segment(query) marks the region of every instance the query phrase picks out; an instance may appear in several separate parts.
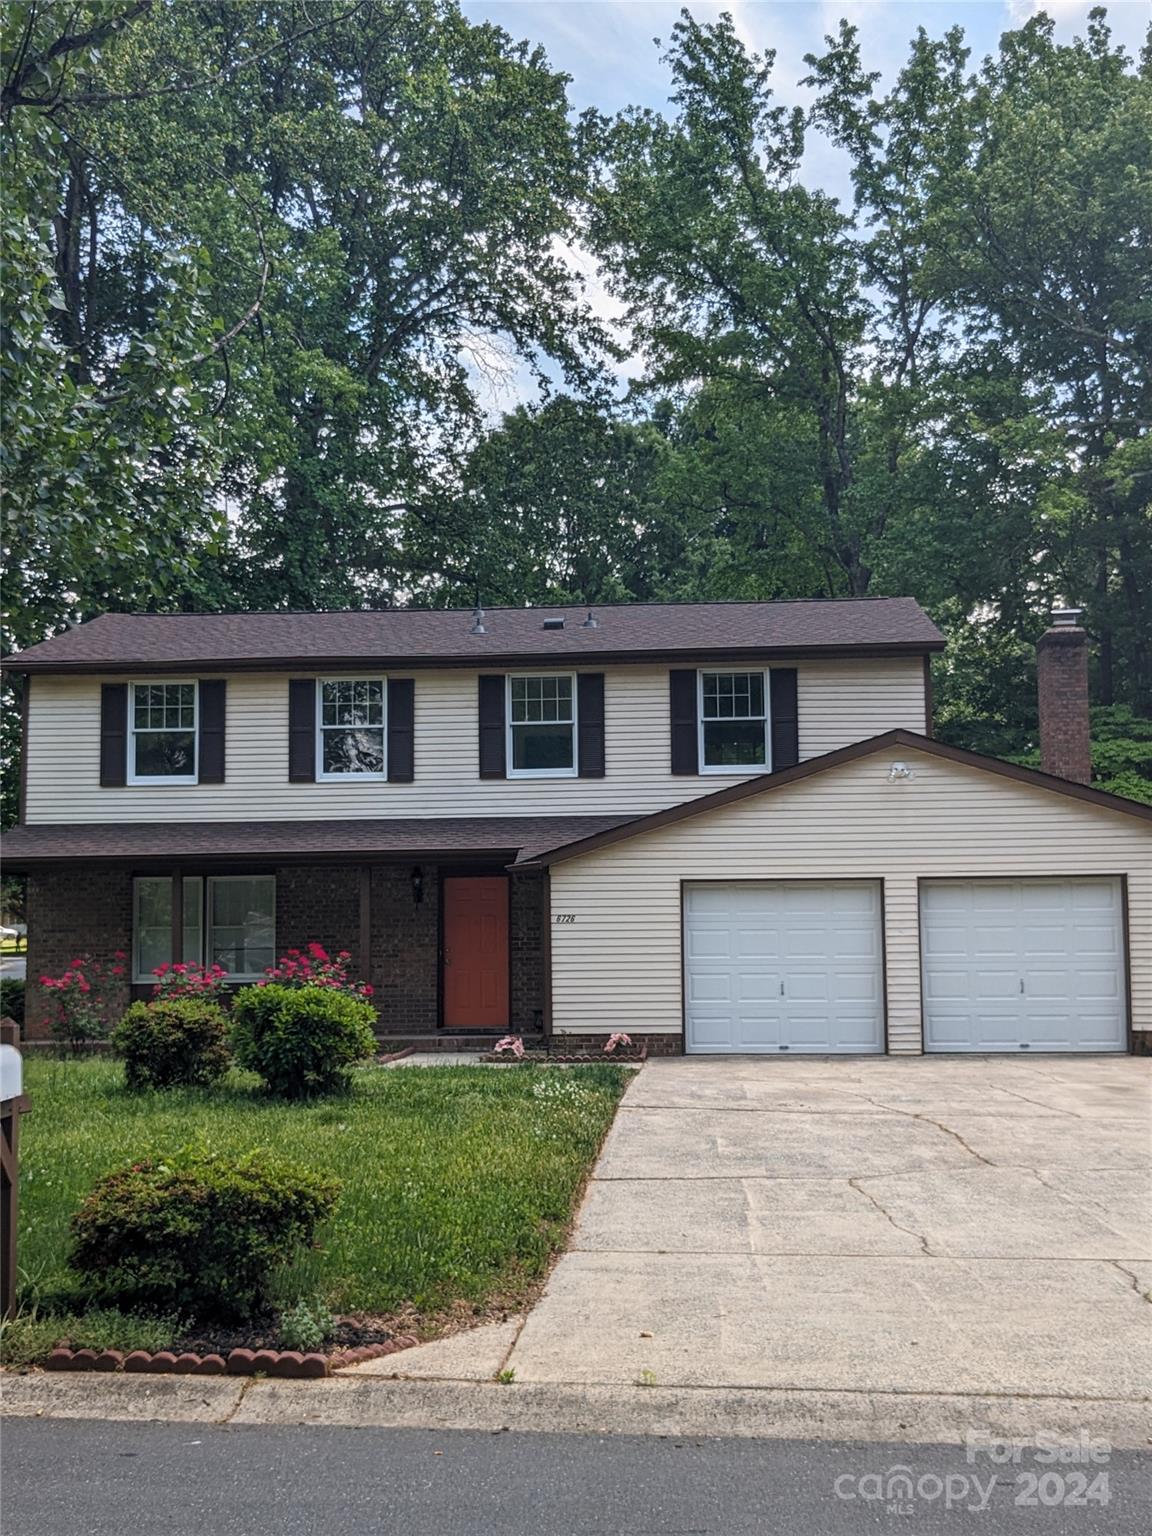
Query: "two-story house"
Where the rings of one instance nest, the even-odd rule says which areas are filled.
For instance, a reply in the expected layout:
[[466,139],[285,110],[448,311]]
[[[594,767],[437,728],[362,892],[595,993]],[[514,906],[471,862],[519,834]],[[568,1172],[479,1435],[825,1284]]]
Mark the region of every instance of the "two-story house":
[[1039,660],[1046,768],[1038,773],[933,742],[929,660],[944,642],[913,600],[880,599],[471,611],[106,615],[26,651],[8,665],[27,676],[22,824],[6,838],[7,868],[29,872],[29,1028],[44,1028],[37,975],[59,972],[77,952],[130,955],[129,985],[145,996],[155,967],[178,956],[222,965],[237,983],[257,977],[287,949],[313,941],[351,952],[354,971],[374,985],[381,1037],[441,1043],[511,1031],[586,1043],[623,1029],[655,1050],[721,1052],[1117,1051],[1152,1030],[1152,812],[1088,787],[1086,638],[1069,613],[1046,635]]

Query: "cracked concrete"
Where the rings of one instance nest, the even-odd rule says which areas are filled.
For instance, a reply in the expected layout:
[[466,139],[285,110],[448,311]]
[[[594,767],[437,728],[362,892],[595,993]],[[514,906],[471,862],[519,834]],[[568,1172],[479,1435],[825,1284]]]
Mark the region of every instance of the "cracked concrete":
[[1148,1407],[1152,1377],[1152,1337],[1147,1310],[1152,1284],[1152,1063],[1133,1058],[791,1059],[701,1057],[650,1061],[629,1088],[594,1175],[570,1246],[506,1358],[518,1382],[576,1386],[918,1394],[989,1394],[1046,1404],[1080,1401]]

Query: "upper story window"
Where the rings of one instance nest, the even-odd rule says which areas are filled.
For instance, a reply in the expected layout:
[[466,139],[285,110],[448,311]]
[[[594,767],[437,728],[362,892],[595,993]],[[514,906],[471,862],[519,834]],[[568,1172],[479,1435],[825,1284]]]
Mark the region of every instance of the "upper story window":
[[195,784],[197,779],[197,682],[149,682],[132,684],[129,731],[128,783],[162,782]]
[[384,778],[386,774],[385,728],[386,684],[382,678],[322,680],[317,681],[317,777],[321,779],[342,778],[353,775],[372,778]]
[[514,676],[508,677],[508,771],[510,776],[573,776],[577,773],[575,687],[573,674]]
[[699,675],[699,694],[700,764],[702,772],[731,772],[767,770],[769,766],[767,690],[766,672],[758,671],[702,671]]

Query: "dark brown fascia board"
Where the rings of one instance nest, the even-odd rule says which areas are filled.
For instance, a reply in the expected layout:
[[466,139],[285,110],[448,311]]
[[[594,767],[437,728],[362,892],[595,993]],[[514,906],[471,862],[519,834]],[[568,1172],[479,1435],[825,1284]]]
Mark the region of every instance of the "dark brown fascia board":
[[895,729],[806,761],[777,773],[762,775],[707,795],[689,800],[624,825],[601,832],[519,863],[521,869],[548,867],[648,831],[652,831],[744,799],[770,792],[850,762],[900,746],[1080,800],[1097,807],[1120,812],[1152,823],[1152,806],[1039,771],[959,748],[905,729]]
[[126,661],[38,661],[22,663],[19,654],[6,658],[1,665],[5,671],[27,675],[142,675],[229,674],[239,672],[302,672],[312,674],[325,669],[377,669],[401,673],[418,670],[468,669],[498,670],[510,667],[553,665],[571,667],[657,663],[688,665],[696,663],[769,659],[774,661],[926,655],[944,650],[945,641],[939,640],[865,645],[824,645],[797,647],[721,647],[675,650],[665,648],[593,653],[529,652],[482,655],[463,653],[441,656],[305,656],[285,658],[248,658],[232,660],[192,658],[178,662],[157,662],[142,658]]
[[444,849],[368,850],[301,853],[288,850],[229,854],[219,853],[198,854],[192,851],[146,853],[84,854],[56,853],[9,856],[4,859],[5,871],[12,873],[22,873],[38,869],[98,866],[104,868],[169,869],[178,864],[198,872],[229,868],[260,869],[275,867],[409,863],[444,863],[512,867],[518,851],[513,848],[474,850]]

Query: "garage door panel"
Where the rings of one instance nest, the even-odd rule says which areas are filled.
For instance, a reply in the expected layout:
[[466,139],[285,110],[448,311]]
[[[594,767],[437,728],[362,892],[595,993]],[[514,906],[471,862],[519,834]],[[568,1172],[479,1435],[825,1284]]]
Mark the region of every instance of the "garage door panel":
[[1109,877],[1054,879],[924,882],[921,897],[921,942],[926,1051],[1094,1051],[1123,1049],[1126,1041],[1126,995],[1120,881]]
[[[687,886],[684,901],[687,1047],[691,1051],[835,1051],[874,1052],[883,1049],[883,1004],[881,914],[878,884],[870,882],[762,882]],[[722,927],[729,936],[724,949],[715,936]],[[716,983],[722,973],[728,980],[723,995]]]

